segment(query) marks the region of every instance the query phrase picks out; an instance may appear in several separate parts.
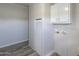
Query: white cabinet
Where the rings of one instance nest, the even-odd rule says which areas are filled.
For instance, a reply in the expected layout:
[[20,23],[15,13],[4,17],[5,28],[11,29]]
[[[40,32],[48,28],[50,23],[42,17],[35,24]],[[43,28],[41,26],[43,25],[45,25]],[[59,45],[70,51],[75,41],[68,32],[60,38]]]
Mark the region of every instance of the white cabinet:
[[59,33],[55,32],[54,34],[55,44],[55,53],[56,51],[59,55],[64,56],[77,56],[79,52],[77,50],[78,47],[77,46],[78,43],[76,42],[78,41],[76,37],[77,37],[76,31],[70,29],[66,30],[68,29],[61,29],[63,28],[59,29],[58,30]]

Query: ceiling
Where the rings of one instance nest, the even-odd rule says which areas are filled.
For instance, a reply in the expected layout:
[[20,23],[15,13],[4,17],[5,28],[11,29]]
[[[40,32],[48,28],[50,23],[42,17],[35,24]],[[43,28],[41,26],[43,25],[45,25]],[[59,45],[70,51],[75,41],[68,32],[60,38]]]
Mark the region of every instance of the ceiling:
[[[29,6],[29,4],[31,4],[31,3],[16,3],[16,4],[19,4],[24,6]],[[55,3],[49,3],[50,5],[54,5]],[[33,4],[33,3],[32,4]]]

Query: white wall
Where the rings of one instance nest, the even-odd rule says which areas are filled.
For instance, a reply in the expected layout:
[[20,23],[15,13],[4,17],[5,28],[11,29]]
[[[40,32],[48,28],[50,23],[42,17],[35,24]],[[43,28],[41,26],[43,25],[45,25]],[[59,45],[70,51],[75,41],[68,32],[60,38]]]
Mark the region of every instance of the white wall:
[[24,5],[16,4],[0,4],[0,48],[14,44],[26,41],[28,40],[28,7],[22,6]]
[[76,35],[77,43],[76,48],[77,46],[76,50],[76,54],[79,55],[79,3],[75,4],[76,8],[75,9],[75,20],[76,18],[75,22],[76,20],[75,24],[76,22],[75,28],[76,26],[76,33],[77,31]]
[[[52,32],[49,32],[53,30],[50,25],[49,20],[50,13],[49,15],[50,11],[50,9],[49,4],[43,4],[37,3],[39,4],[31,4],[29,8],[29,27],[30,25],[29,30],[30,30],[29,33],[29,39],[30,43],[29,41],[30,44],[29,45],[41,55],[47,55],[52,53],[50,52],[52,52],[54,47],[54,43],[52,42],[54,42],[52,38],[53,37]],[[42,19],[40,20],[35,20],[39,18],[40,18]]]

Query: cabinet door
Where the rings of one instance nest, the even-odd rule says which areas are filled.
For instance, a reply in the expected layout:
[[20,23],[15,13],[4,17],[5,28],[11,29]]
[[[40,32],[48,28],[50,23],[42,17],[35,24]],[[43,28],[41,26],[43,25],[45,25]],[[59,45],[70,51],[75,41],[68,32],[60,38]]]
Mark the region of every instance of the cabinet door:
[[[79,53],[77,49],[78,47],[77,48],[78,42],[76,31],[72,30],[68,28],[67,29],[65,28],[66,29],[61,29],[54,33],[55,37],[54,35],[55,41],[55,51],[60,55],[67,56],[71,56],[78,55],[78,53]],[[59,33],[58,34],[58,32],[59,32]]]
[[60,33],[55,32],[54,34],[55,44],[55,51],[60,55],[64,55],[62,56],[67,55],[67,45],[66,47],[67,40],[65,40],[64,36],[66,35],[63,35],[63,34],[59,32]]

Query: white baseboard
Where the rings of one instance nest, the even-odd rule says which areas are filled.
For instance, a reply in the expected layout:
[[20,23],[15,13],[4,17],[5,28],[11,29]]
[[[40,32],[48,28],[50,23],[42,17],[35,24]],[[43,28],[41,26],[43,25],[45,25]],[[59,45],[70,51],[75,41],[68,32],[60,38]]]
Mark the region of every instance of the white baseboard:
[[24,40],[20,41],[14,42],[4,45],[0,46],[0,48],[6,47],[9,46],[16,44],[27,41],[28,40]]

